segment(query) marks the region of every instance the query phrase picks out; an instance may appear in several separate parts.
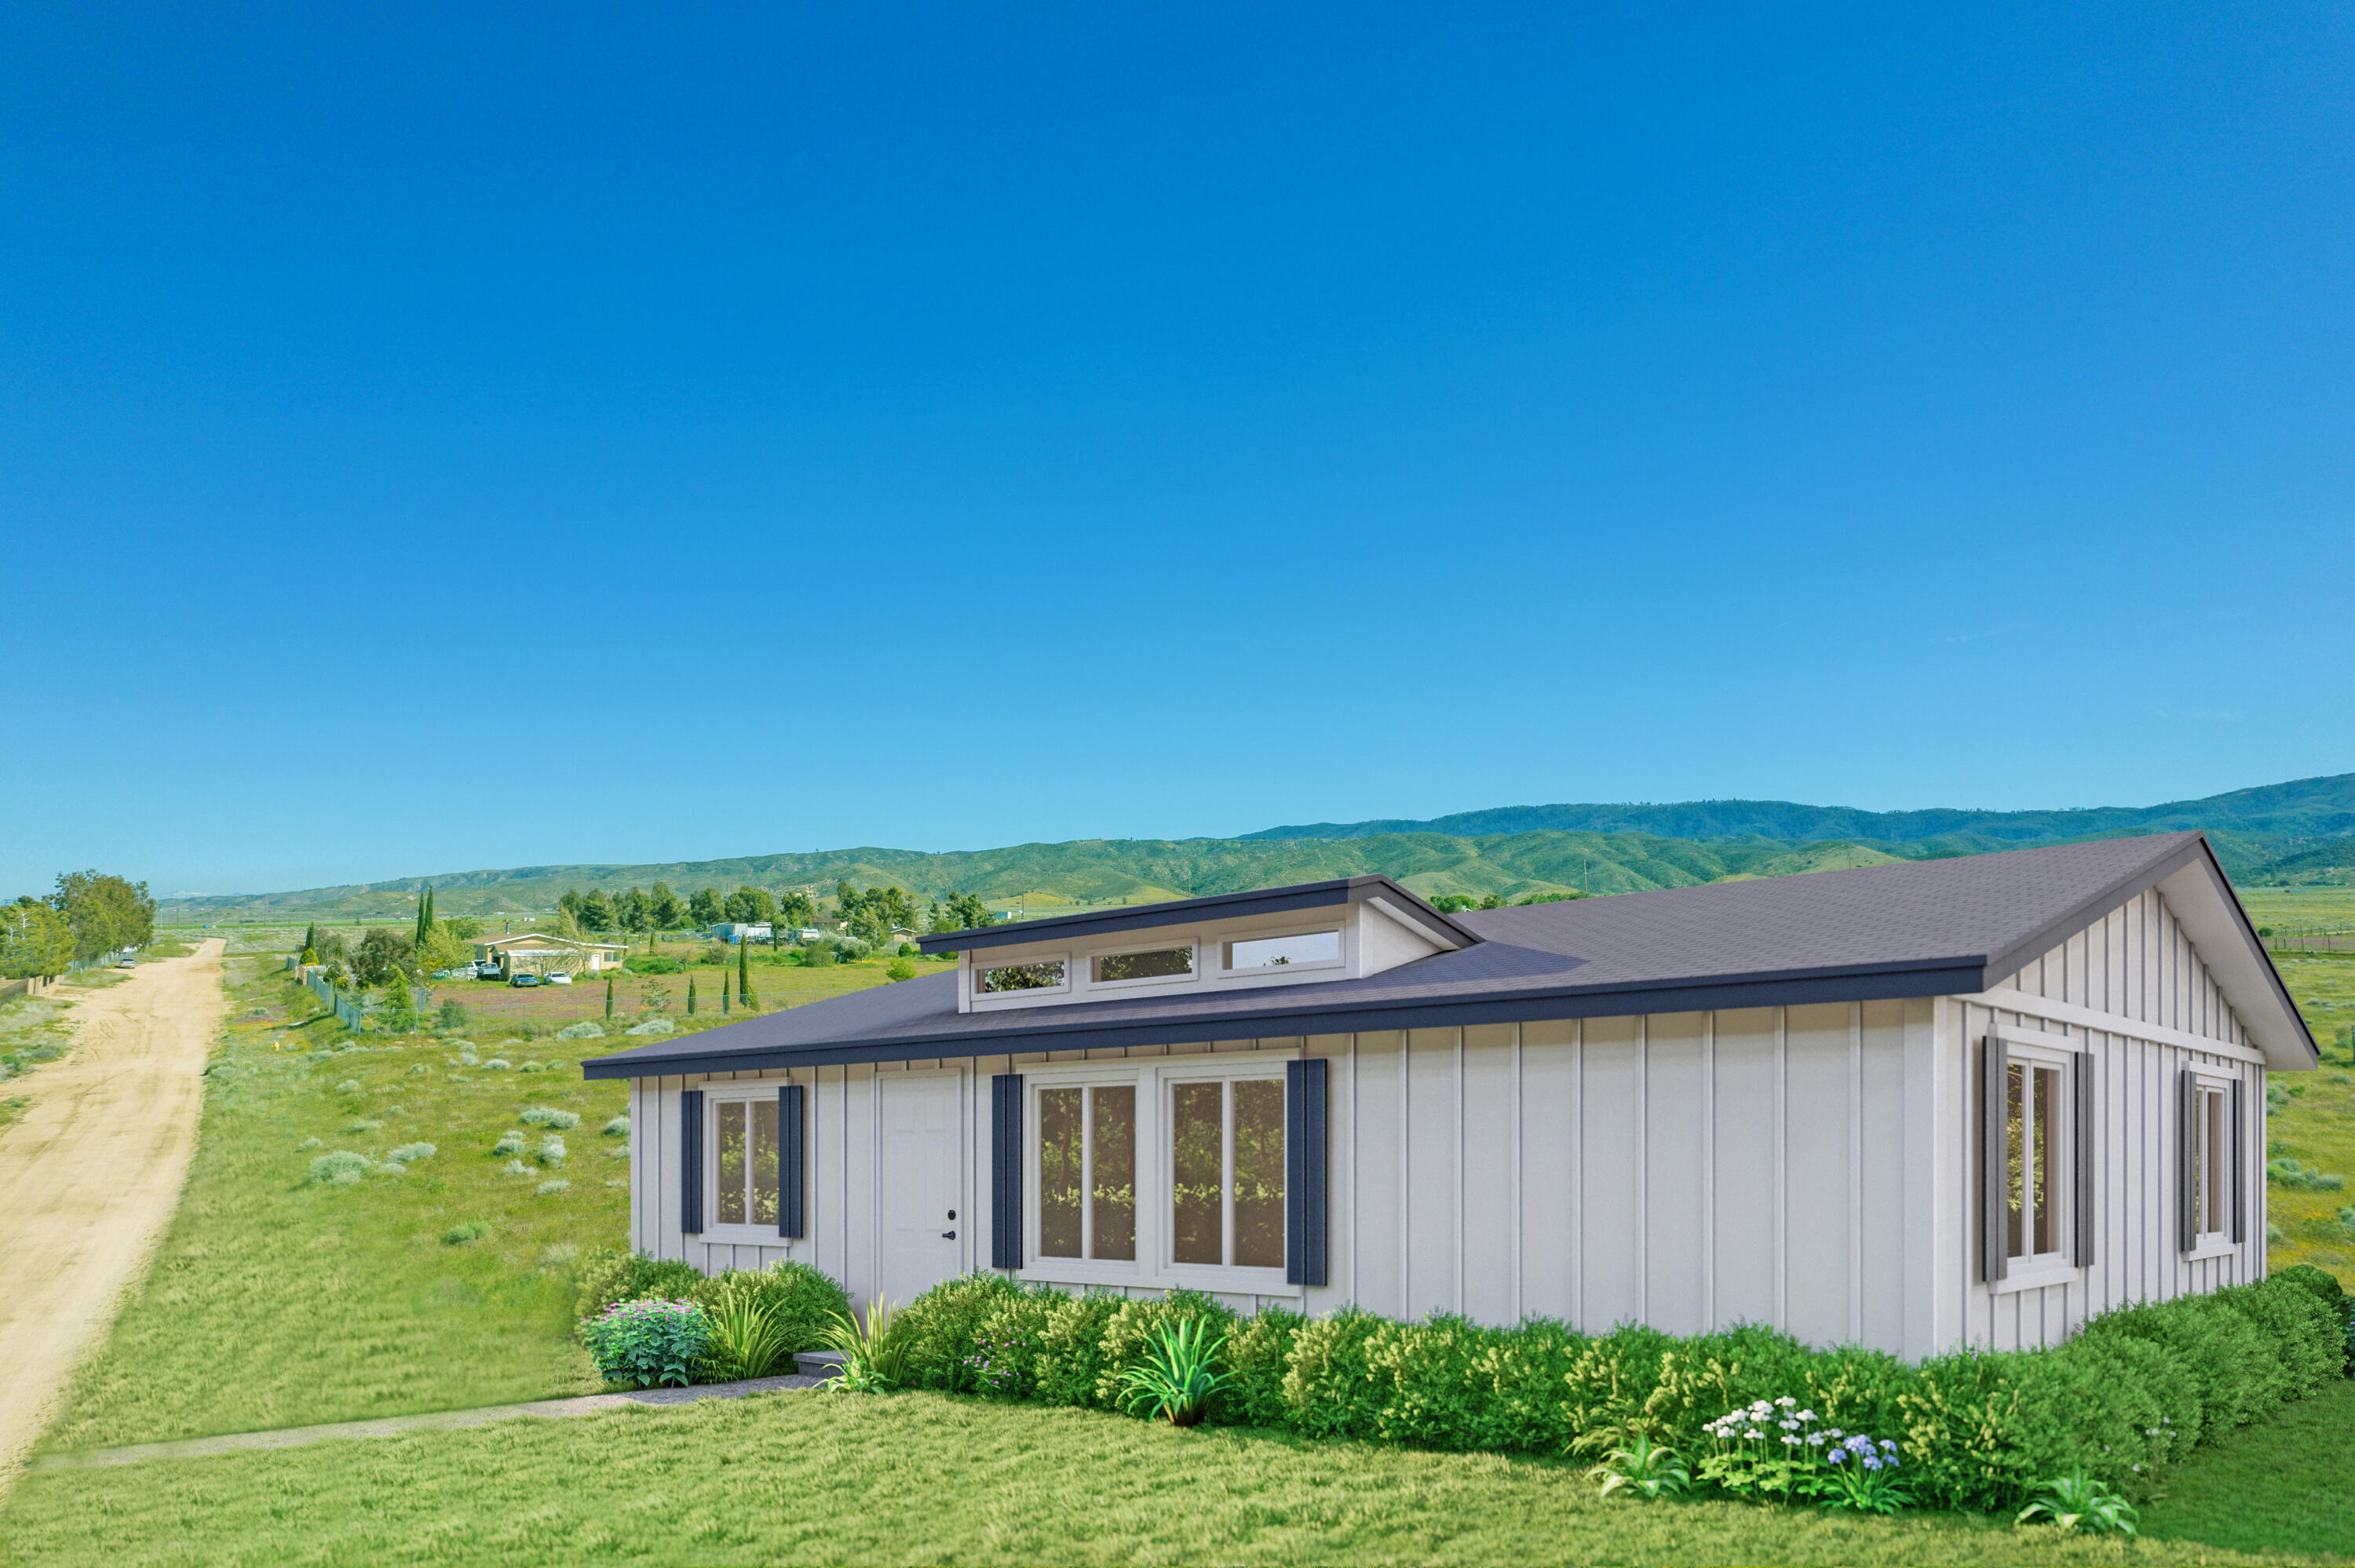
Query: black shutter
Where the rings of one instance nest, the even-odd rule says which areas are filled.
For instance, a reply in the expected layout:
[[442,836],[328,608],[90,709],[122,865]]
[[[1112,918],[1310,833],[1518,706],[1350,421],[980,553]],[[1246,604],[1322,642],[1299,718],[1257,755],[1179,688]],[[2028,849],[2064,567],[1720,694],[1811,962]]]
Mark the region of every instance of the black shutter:
[[2179,1160],[2178,1164],[2179,1250],[2188,1253],[2195,1248],[2197,1238],[2195,1177],[2195,1155],[2198,1135],[2197,1089],[2194,1077],[2189,1067],[2179,1070]]
[[1327,1284],[1327,1064],[1325,1058],[1307,1058],[1286,1063],[1285,1192],[1286,1218],[1286,1282],[1319,1287]]
[[1991,1282],[2005,1278],[2008,1271],[2008,1187],[2009,1150],[2007,1120],[2008,1053],[2002,1041],[1990,1033],[1984,1042],[1982,1100],[1982,1278]]
[[805,1086],[787,1082],[779,1088],[779,1234],[785,1238],[802,1238],[805,1232]]
[[2074,1265],[2082,1268],[2094,1263],[2096,1229],[2094,1068],[2091,1051],[2078,1052],[2074,1058]]
[[2244,1151],[2243,1139],[2243,1107],[2242,1078],[2235,1077],[2232,1085],[2230,1107],[2232,1128],[2232,1236],[2235,1244],[2245,1242]]
[[698,1235],[703,1231],[703,1091],[687,1089],[681,1094],[680,1181],[681,1185],[681,1229],[687,1235]]
[[992,1075],[992,1223],[991,1267],[1011,1271],[1023,1266],[1022,1223],[1023,1186],[1022,1182],[1023,1080],[1018,1073]]

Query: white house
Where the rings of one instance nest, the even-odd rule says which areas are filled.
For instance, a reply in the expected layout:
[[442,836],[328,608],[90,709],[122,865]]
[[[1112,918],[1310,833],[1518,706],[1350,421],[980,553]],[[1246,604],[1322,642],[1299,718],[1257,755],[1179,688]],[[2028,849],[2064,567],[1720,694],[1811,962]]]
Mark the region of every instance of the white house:
[[713,939],[730,944],[745,942],[766,942],[772,939],[773,923],[765,921],[756,922],[719,922],[709,927],[709,935]]
[[596,942],[540,932],[527,932],[477,939],[471,944],[475,962],[496,965],[503,979],[518,974],[578,973],[623,967],[629,953],[624,944]]
[[1959,1344],[2049,1344],[2094,1312],[2263,1275],[2264,1075],[2313,1068],[2318,1053],[2201,834],[2094,842],[1446,916],[1378,875],[1060,916],[923,938],[957,969],[593,1059],[587,1075],[632,1080],[633,1245],[711,1270],[796,1256],[834,1273],[858,1297],[902,1299],[977,1266],[1058,1285],[1146,1293],[1178,1285],[1321,1313],[1348,1303],[1402,1318],[1444,1308],[1499,1324],[1542,1314],[1590,1330],[1636,1319],[1676,1333],[1763,1320],[1817,1344],[1855,1341],[1915,1358]]

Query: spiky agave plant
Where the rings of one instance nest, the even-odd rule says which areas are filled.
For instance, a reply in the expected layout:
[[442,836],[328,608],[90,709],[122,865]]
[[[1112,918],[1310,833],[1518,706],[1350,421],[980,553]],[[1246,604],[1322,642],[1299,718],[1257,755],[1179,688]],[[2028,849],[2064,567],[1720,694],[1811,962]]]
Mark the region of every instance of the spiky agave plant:
[[2047,1480],[2016,1517],[2018,1524],[2043,1518],[2066,1533],[2118,1534],[2132,1540],[2137,1533],[2138,1511],[2130,1501],[2077,1467],[2070,1475]]
[[1122,1382],[1131,1413],[1146,1416],[1164,1415],[1176,1426],[1191,1426],[1203,1419],[1210,1397],[1231,1382],[1231,1375],[1217,1365],[1228,1338],[1223,1332],[1212,1340],[1209,1321],[1195,1316],[1156,1323],[1147,1338],[1143,1362],[1124,1372]]

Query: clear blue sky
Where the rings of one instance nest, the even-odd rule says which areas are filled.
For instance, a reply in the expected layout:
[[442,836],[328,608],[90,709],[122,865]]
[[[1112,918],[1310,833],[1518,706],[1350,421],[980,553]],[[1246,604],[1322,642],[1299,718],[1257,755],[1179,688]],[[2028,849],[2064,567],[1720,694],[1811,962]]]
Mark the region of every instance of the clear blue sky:
[[1524,802],[1753,796],[1872,806],[2134,804],[2355,768],[2348,652],[2355,634],[2355,13],[2341,5],[1732,7],[438,7],[405,3],[262,9],[18,5],[0,23],[0,894],[95,864],[176,891],[249,891],[480,866],[691,857],[871,843],[934,849],[1092,836],[1178,836]]

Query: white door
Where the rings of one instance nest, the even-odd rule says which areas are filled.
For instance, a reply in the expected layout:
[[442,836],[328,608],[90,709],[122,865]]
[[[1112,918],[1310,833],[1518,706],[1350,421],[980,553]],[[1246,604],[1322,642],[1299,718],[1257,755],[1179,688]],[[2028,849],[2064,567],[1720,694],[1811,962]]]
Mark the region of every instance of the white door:
[[881,1294],[900,1305],[935,1284],[961,1274],[971,1226],[960,1195],[961,1141],[959,1122],[960,1082],[955,1074],[904,1075],[881,1075],[883,1129]]

